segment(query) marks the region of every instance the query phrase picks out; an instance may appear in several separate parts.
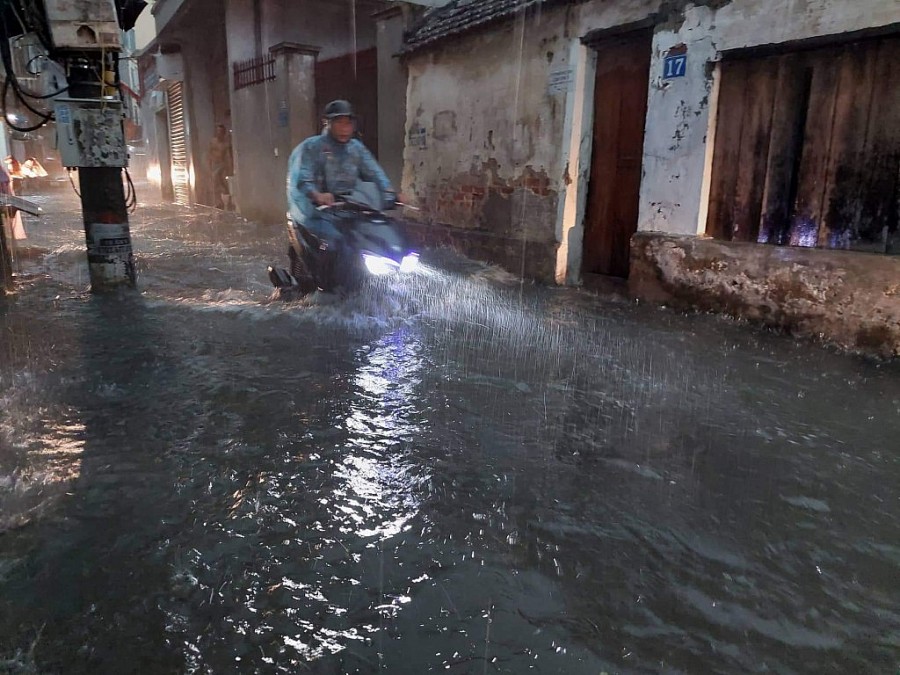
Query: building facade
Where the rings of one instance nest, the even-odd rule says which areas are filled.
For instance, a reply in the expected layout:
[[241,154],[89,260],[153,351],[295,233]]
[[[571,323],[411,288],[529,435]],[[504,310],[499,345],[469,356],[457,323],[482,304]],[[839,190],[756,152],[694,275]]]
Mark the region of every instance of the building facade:
[[348,98],[357,108],[361,138],[399,182],[404,144],[406,75],[403,63],[395,56],[402,46],[403,31],[413,4],[372,0],[340,3],[318,0],[157,0],[152,11],[156,19],[157,39],[144,53],[145,84],[157,92],[149,104],[156,121],[147,137],[156,136],[158,177],[164,196],[185,204],[215,204],[215,197],[206,154],[217,125],[224,124],[231,134],[234,161],[231,189],[236,207],[244,217],[261,222],[281,222],[285,213],[285,179],[290,152],[301,140],[320,131],[320,111],[330,99]]
[[[900,161],[900,5],[889,0],[752,0],[588,2],[491,0],[469,4],[458,0],[426,13],[407,35],[405,49],[409,80],[403,189],[422,205],[422,237],[450,243],[530,276],[575,285],[591,274],[629,277],[634,295],[757,316],[778,325],[814,332],[826,331],[848,347],[882,330],[900,352],[900,310],[895,288],[881,282],[900,269],[897,253]],[[882,318],[860,316],[842,325],[832,316],[835,306],[854,314],[835,289],[850,280],[858,302],[877,308]],[[869,279],[859,273],[878,268],[880,276]],[[704,241],[719,247],[705,252]]]

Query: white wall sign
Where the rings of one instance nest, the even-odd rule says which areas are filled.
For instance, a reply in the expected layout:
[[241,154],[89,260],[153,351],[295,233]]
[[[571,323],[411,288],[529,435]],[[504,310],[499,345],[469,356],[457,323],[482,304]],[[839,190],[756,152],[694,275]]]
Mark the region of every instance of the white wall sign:
[[574,82],[574,72],[572,68],[563,69],[551,72],[548,81],[548,94],[553,95],[570,92],[572,90]]

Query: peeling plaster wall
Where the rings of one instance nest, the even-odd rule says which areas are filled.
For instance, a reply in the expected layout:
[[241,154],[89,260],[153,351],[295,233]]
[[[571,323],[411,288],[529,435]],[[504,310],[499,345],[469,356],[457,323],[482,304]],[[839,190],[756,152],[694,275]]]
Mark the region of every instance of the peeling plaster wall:
[[[655,31],[644,155],[644,176],[642,184],[639,229],[696,235],[705,229],[703,179],[709,170],[706,143],[710,125],[711,106],[714,102],[712,65],[723,51],[783,43],[883,26],[900,21],[900,4],[889,0],[721,0],[706,2],[663,2],[661,8],[670,8],[669,20]],[[663,81],[664,59],[668,50],[679,45],[687,46],[688,61],[685,77]]]
[[574,8],[574,13],[570,21],[572,36],[580,38],[594,31],[601,31],[641,21],[658,11],[661,4],[660,0],[630,0],[629,2],[611,3],[606,0],[592,0]]
[[519,20],[502,24],[494,30],[474,33],[448,43],[445,47],[410,57],[403,191],[415,195],[424,219],[463,228],[488,231],[512,241],[544,242],[551,257],[555,242],[556,200],[563,173],[560,151],[565,118],[565,93],[548,93],[549,74],[568,67],[570,37],[566,37],[566,12],[560,11],[529,16],[525,23]]
[[402,184],[403,158],[405,139],[406,93],[408,80],[405,64],[395,55],[402,49],[405,21],[402,11],[398,8],[390,13],[382,13],[377,20],[378,98],[378,158],[394,186],[398,187]]

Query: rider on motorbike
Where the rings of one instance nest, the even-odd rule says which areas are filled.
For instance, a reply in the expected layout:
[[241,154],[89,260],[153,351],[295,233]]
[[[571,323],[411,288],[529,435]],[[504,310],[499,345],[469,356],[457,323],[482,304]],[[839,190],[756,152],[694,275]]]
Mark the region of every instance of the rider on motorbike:
[[338,247],[344,238],[330,219],[323,216],[317,208],[334,205],[339,196],[352,192],[360,181],[375,183],[384,201],[379,210],[393,209],[397,200],[396,193],[384,171],[364,144],[355,138],[355,115],[350,102],[337,99],[326,106],[324,116],[326,124],[324,133],[308,138],[295,148],[289,159],[287,182],[287,193],[290,217],[296,224],[301,224],[314,235],[331,246]]

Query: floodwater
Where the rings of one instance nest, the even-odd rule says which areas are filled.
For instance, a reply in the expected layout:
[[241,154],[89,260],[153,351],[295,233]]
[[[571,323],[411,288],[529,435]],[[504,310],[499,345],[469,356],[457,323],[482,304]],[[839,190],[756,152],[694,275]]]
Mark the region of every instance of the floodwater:
[[22,258],[19,291],[0,310],[0,671],[53,673],[300,672],[329,673],[893,673],[900,664],[900,440],[900,370],[713,317],[690,316],[565,289],[524,286],[501,272],[446,253],[429,254],[421,273],[402,282],[379,282],[349,301],[320,298],[293,305],[270,303],[265,264],[285,258],[281,228],[255,226],[221,214],[142,205],[132,220],[141,292],[114,298],[89,296],[78,205],[63,193],[41,198],[49,215],[29,225],[36,252]]

